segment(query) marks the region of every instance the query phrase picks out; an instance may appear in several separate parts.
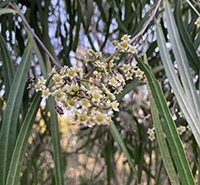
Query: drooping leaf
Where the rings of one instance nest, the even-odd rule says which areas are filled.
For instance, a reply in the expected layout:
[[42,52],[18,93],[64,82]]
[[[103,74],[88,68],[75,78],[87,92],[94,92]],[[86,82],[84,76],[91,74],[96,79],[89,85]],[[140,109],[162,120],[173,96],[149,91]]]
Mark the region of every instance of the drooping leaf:
[[6,107],[4,114],[0,136],[0,146],[1,150],[0,157],[0,184],[4,185],[8,171],[9,166],[12,154],[14,147],[16,137],[15,132],[16,134],[16,127],[18,119],[20,106],[22,102],[22,99],[26,82],[30,63],[31,59],[32,43],[30,43],[27,47],[23,55],[19,66],[15,74],[14,79],[11,86]]
[[175,58],[177,63],[182,85],[185,92],[186,97],[184,98],[188,99],[188,102],[193,111],[195,115],[195,117],[199,117],[200,119],[200,102],[198,98],[198,97],[191,74],[187,57],[184,51],[184,48],[181,41],[178,31],[171,9],[169,2],[167,1],[165,5],[166,18],[168,26],[167,27],[168,32],[169,34],[169,38],[172,45],[172,49],[174,53]]
[[179,136],[174,122],[169,110],[168,106],[161,88],[159,83],[154,77],[150,71],[150,67],[144,63],[141,59],[136,56],[136,59],[140,68],[145,74],[149,84],[149,86],[151,90],[153,98],[155,101],[157,108],[159,112],[163,118],[164,127],[164,131],[166,135],[174,162],[180,178],[182,184],[195,184],[194,181],[185,153],[184,149]]
[[36,116],[41,100],[41,94],[39,91],[35,96],[30,108],[29,107],[28,113],[27,113],[21,128],[17,138],[15,146],[12,154],[12,158],[10,164],[6,182],[6,185],[14,185],[19,184],[19,181],[21,169],[23,164],[24,156],[25,154],[28,141],[32,128],[32,126],[35,120]]
[[200,61],[198,57],[196,52],[195,47],[192,42],[190,38],[188,33],[187,32],[182,20],[181,14],[181,1],[179,0],[176,1],[176,5],[175,14],[177,27],[178,27],[181,39],[183,41],[183,45],[187,55],[190,65],[196,73],[197,74],[198,74],[200,67]]
[[136,175],[136,173],[137,173],[133,162],[124,142],[121,137],[118,130],[117,129],[116,125],[112,122],[110,122],[110,129],[113,136],[118,143],[122,149],[129,163],[129,164]]
[[[159,51],[161,55],[161,57],[165,70],[167,76],[171,86],[173,90],[180,107],[184,114],[187,121],[190,126],[196,140],[199,146],[200,146],[200,131],[199,120],[195,114],[195,112],[199,110],[196,110],[194,111],[195,106],[190,104],[194,101],[190,102],[188,98],[186,98],[186,95],[177,76],[177,75],[174,70],[174,66],[173,65],[169,54],[167,49],[165,40],[163,34],[162,30],[158,24],[157,27],[157,31],[156,29],[157,36],[157,40],[159,48]],[[181,64],[179,65],[183,65],[185,64]],[[185,81],[181,82],[184,83],[184,82]],[[186,74],[189,75],[191,74]]]
[[50,116],[51,130],[51,134],[53,147],[54,161],[55,169],[55,173],[56,185],[64,185],[63,173],[62,164],[61,152],[60,139],[60,134],[59,127],[58,123],[57,114],[54,107],[55,107],[53,98],[51,95],[48,99],[48,108],[50,112]]
[[[170,180],[173,184],[177,185],[179,184],[175,168],[174,169],[173,161],[170,155],[170,151],[169,150],[165,139],[163,130],[159,116],[159,111],[158,113],[157,107],[150,88],[148,83],[147,81],[147,86],[149,95],[150,105],[151,110],[151,114],[153,121],[153,125],[155,129],[156,137],[158,144],[160,153],[164,164],[165,168]],[[148,63],[147,57],[143,44],[143,51],[144,61],[147,65]]]

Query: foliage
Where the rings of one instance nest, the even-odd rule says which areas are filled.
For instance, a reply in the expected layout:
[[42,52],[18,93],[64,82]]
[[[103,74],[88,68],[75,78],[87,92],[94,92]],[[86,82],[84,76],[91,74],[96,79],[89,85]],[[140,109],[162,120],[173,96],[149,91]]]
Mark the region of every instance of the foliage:
[[[8,0],[0,2],[0,59],[1,63],[0,74],[1,100],[0,121],[0,185],[29,184],[140,184],[200,184],[199,174],[199,150],[200,142],[199,111],[200,107],[199,96],[199,41],[200,10],[198,1],[181,0],[171,1],[130,0],[126,1],[108,0],[42,1],[34,0],[30,1],[16,0],[12,2]],[[79,102],[84,101],[90,105],[83,111],[83,103],[73,110],[71,100]],[[60,88],[67,93],[63,100],[57,92]],[[123,79],[117,87],[114,81],[121,75]],[[98,117],[104,120],[102,124],[98,123]],[[62,83],[55,81],[57,76]],[[85,120],[86,115],[90,117]]]

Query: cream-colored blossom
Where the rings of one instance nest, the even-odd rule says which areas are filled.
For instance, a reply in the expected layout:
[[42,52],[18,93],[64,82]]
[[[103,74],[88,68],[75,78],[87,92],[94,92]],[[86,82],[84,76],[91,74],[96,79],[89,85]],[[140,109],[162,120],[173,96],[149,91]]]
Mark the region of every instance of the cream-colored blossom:
[[50,93],[48,88],[42,91],[42,97],[46,99],[47,98],[48,98],[51,93]]
[[119,107],[118,109],[119,103],[116,101],[115,101],[111,103],[110,106],[114,111],[119,111]]

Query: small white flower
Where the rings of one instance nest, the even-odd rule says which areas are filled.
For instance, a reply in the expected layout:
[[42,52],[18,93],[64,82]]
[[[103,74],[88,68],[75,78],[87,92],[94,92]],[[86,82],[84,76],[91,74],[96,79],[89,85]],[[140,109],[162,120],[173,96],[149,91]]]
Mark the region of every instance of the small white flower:
[[122,41],[126,41],[126,42],[130,41],[130,39],[131,35],[125,34],[124,34],[121,39]]
[[115,99],[116,101],[116,97],[113,93],[109,92],[106,94],[111,97],[109,98],[114,101]]
[[73,69],[72,67],[68,69],[67,72],[67,76],[71,78],[72,80],[76,75],[77,77],[77,72],[76,74],[74,67]]
[[60,74],[66,74],[67,72],[68,66],[65,65],[60,71]]
[[94,118],[95,122],[99,125],[103,125],[102,124],[104,125],[107,124],[106,116],[103,114],[99,112],[98,111]]
[[53,96],[57,99],[58,99],[62,98],[63,94],[63,91],[59,90],[57,90],[53,92],[52,95]]
[[80,115],[79,113],[78,121],[82,124],[86,126],[87,126],[88,119],[88,115],[85,113],[81,113]]
[[129,45],[128,52],[133,53],[134,55],[136,48],[136,47],[131,45]]
[[71,86],[67,84],[62,88],[62,90],[65,94],[66,93],[71,91]]
[[106,67],[105,63],[102,62],[98,60],[98,61],[95,62],[96,66],[100,68],[101,69],[105,69]]
[[104,84],[101,84],[102,86],[103,93],[104,92],[107,94],[111,92],[109,90]]
[[148,129],[147,133],[151,135],[152,134],[154,134],[154,128],[148,128]]
[[137,69],[135,75],[137,78],[142,78],[144,73],[144,72],[139,69]]
[[112,43],[115,47],[118,43],[118,41],[117,40],[113,40]]
[[188,125],[187,124],[187,128],[190,132],[191,129],[192,128]]
[[184,113],[181,111],[177,114],[179,114],[180,118],[183,117],[184,117]]
[[200,17],[198,17],[195,23],[195,26],[196,24],[198,28],[200,25]]
[[130,69],[131,73],[135,75],[137,70],[137,66],[134,65],[130,67],[132,68]]
[[126,80],[133,79],[132,76],[133,75],[129,72],[125,74],[126,78]]
[[177,120],[177,116],[175,115],[176,114],[172,115],[172,117],[174,121]]
[[155,135],[154,134],[150,134],[148,138],[152,141],[155,139]]
[[92,101],[96,103],[100,103],[100,101],[102,97],[102,95],[96,90],[97,91],[93,91],[92,94]]
[[81,100],[80,103],[82,106],[86,108],[90,106],[89,100],[85,98]]
[[184,126],[179,126],[177,129],[177,130],[180,136],[183,132],[187,131],[186,130],[186,127]]
[[80,89],[80,90],[85,92],[87,90],[85,86],[81,84]]
[[110,106],[114,111],[119,111],[119,107],[118,109],[119,103],[116,101],[115,101],[111,103]]
[[56,85],[57,84],[62,84],[63,82],[63,77],[58,74],[55,74],[53,77],[53,79]]
[[68,101],[68,103],[70,106],[75,108],[77,104],[77,99],[76,98],[72,98],[72,99]]
[[38,84],[40,84],[44,85],[46,82],[46,80],[42,79],[39,78],[38,80]]
[[116,78],[121,84],[124,80],[124,78],[121,74],[117,74]]
[[122,43],[121,41],[121,48],[125,50],[127,50],[129,46],[129,43],[127,41],[123,41]]
[[42,89],[42,85],[39,83],[38,82],[35,86],[36,92],[43,90]]
[[48,96],[52,93],[50,93],[48,88],[42,91],[42,97],[46,99],[47,97],[48,99]]
[[117,82],[115,78],[113,77],[112,77],[109,82],[108,84],[112,86],[116,86]]
[[130,69],[130,65],[128,64],[123,64],[122,66],[122,70],[125,72],[123,73],[127,73]]

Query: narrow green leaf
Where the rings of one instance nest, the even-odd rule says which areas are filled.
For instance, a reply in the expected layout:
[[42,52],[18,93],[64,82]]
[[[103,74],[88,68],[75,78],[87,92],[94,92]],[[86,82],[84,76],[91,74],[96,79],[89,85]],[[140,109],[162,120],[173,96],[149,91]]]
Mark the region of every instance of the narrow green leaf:
[[181,4],[181,0],[177,0],[176,2],[175,13],[176,22],[178,27],[181,38],[183,42],[184,48],[188,57],[188,60],[191,66],[198,76],[198,72],[200,68],[200,61],[198,57],[196,52],[195,47],[192,42],[189,36],[188,32],[187,32],[182,20]]
[[22,57],[19,67],[18,67],[16,72],[14,78],[10,91],[3,118],[2,127],[0,135],[0,147],[1,151],[0,156],[0,185],[4,185],[8,170],[15,142],[16,137],[15,135],[16,131],[16,127],[18,119],[20,106],[22,102],[22,99],[26,82],[31,59],[32,44],[29,44],[26,49]]
[[13,0],[6,0],[2,2],[0,2],[0,8],[4,7],[5,6],[11,1]]
[[38,92],[35,96],[30,108],[29,109],[27,114],[25,118],[16,141],[15,147],[13,151],[12,158],[10,164],[9,171],[7,177],[6,185],[15,185],[19,184],[19,182],[20,174],[26,150],[27,142],[28,144],[28,139],[30,135],[32,128],[32,126],[35,120],[37,111],[38,111],[41,100],[41,92]]
[[48,107],[48,108],[50,112],[51,133],[52,140],[53,146],[54,161],[55,167],[55,173],[56,185],[63,185],[64,183],[63,175],[62,162],[61,154],[60,137],[59,127],[58,123],[57,114],[55,111],[54,104],[54,100],[52,96],[50,96],[47,101]]
[[8,8],[4,9],[5,8],[0,8],[0,15],[12,13],[17,13],[18,15],[18,12],[12,9]]
[[111,124],[109,124],[111,132],[113,136],[120,146],[124,153],[129,163],[129,164],[134,172],[136,175],[137,173],[137,172],[134,166],[134,164],[130,155],[124,143],[124,142],[121,137],[118,130],[117,129],[116,125],[112,122],[109,123]]
[[[158,112],[155,101],[153,98],[151,90],[149,86],[149,84],[147,81],[147,85],[149,96],[151,111],[151,115],[153,120],[153,124],[155,129],[156,137],[158,144],[160,153],[164,164],[165,168],[170,180],[174,185],[178,185],[179,183],[177,176],[176,171],[174,167],[173,162],[171,158],[169,150],[165,139],[163,130],[161,124]],[[148,65],[147,56],[144,48],[144,44],[143,47],[144,62]],[[163,67],[162,65],[161,67]]]
[[87,32],[86,30],[87,33],[89,27],[91,23],[91,19],[93,14],[93,0],[87,0],[87,12],[86,27]]
[[[112,170],[111,163],[111,154],[112,156],[111,151],[111,146],[112,148],[111,144],[111,140],[107,139],[109,140],[106,145],[104,153],[106,168],[106,175],[107,175],[106,177],[107,185],[110,185],[111,183]],[[112,137],[111,134],[110,136],[108,131],[108,138]]]
[[164,66],[162,65],[158,65],[160,66],[157,66],[152,69],[152,73],[155,74],[156,74],[162,71],[163,69],[164,71]]
[[106,23],[107,22],[109,21],[107,21],[109,16],[108,15],[108,9],[111,7],[109,7],[107,2],[106,7],[104,3],[102,7],[102,0],[95,0],[96,3],[100,12],[101,12],[101,14],[102,20]]
[[181,39],[180,38],[176,24],[173,16],[169,2],[167,1],[165,5],[166,18],[167,22],[167,28],[169,35],[170,40],[172,45],[172,49],[177,63],[179,72],[186,96],[185,98],[187,98],[190,105],[196,116],[196,117],[200,117],[200,104],[196,90],[194,84],[190,71],[190,70],[187,58],[185,53],[184,50]]
[[165,168],[170,180],[173,184],[177,185],[179,184],[176,173],[175,169],[173,165],[173,162],[170,156],[170,155],[166,141],[164,137],[164,133],[161,124],[158,114],[158,111],[154,100],[152,96],[151,91],[148,85],[149,99],[150,99],[151,113],[153,121],[156,134],[156,137],[158,144],[161,155]]
[[10,52],[8,51],[6,43],[2,35],[0,33],[0,51],[3,64],[3,74],[4,78],[5,92],[5,99],[7,102],[8,96],[10,89],[14,76],[14,67],[10,56]]
[[168,141],[172,156],[180,178],[181,182],[183,185],[190,184],[190,185],[195,184],[194,181],[185,153],[179,136],[174,122],[170,113],[170,111],[168,107],[161,88],[159,82],[155,79],[150,71],[150,67],[146,64],[139,58],[136,55],[136,59],[141,70],[144,71],[152,93],[153,98],[156,104],[157,108],[162,116],[164,120],[165,124],[164,130]]
[[[78,16],[77,14],[78,18],[76,26],[76,32],[73,44],[73,51],[75,52],[77,48],[79,41],[79,37],[81,25],[81,11],[78,11]],[[80,4],[78,3],[79,8],[80,8]]]
[[193,112],[194,107],[191,106],[191,103],[190,103],[188,98],[186,98],[185,92],[184,92],[180,82],[174,70],[174,66],[173,65],[167,49],[166,44],[162,30],[158,24],[157,25],[156,33],[157,37],[157,40],[161,57],[168,79],[173,90],[180,107],[184,114],[188,123],[190,126],[196,140],[199,146],[200,146],[200,131],[199,120],[196,116],[194,110]]

